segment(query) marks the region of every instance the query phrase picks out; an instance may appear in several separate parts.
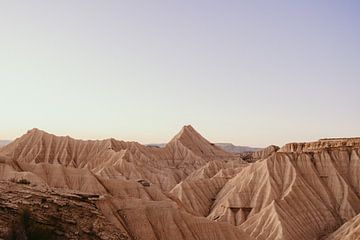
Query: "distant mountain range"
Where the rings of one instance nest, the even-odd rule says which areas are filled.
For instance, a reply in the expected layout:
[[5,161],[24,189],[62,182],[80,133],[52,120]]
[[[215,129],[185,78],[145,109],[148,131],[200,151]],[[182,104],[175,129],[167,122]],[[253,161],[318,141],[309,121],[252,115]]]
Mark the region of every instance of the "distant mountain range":
[[0,140],[0,147],[4,146],[11,142],[10,140]]
[[215,143],[215,145],[219,146],[219,147],[228,152],[235,153],[253,152],[263,149],[261,148],[252,147],[246,146],[238,146],[234,145],[231,143]]
[[[246,146],[238,146],[234,145],[231,143],[215,143],[215,145],[228,152],[233,153],[238,153],[253,152],[257,151],[263,149],[261,148],[252,147]],[[166,144],[165,143],[162,143],[158,144],[149,144],[145,146],[152,147],[161,148],[165,147]]]

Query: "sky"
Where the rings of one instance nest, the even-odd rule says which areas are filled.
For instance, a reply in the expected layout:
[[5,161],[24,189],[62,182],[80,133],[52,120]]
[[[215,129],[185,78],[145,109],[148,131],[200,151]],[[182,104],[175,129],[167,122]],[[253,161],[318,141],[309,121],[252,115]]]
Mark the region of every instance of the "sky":
[[0,139],[13,139],[36,127],[57,135],[69,135],[76,138],[89,139],[102,139],[111,137],[145,143],[160,143],[169,141],[184,125],[190,124],[211,141],[263,147],[272,144],[282,145],[288,142],[316,140],[320,138],[360,136],[360,1],[352,0],[256,1],[239,1],[187,0],[179,1],[65,0],[61,1],[5,0],[0,3]]

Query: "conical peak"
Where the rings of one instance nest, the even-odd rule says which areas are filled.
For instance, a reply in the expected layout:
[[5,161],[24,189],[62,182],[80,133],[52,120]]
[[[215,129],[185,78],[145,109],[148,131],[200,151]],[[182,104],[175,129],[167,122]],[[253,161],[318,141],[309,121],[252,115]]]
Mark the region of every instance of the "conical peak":
[[40,138],[49,137],[60,137],[45,131],[37,128],[33,128],[33,129],[27,131],[27,133],[21,136],[19,139],[24,139],[36,137]]
[[196,130],[190,125],[184,125],[181,129],[179,133],[176,135],[186,132],[196,132]]
[[190,125],[185,125],[181,130],[182,133],[192,134],[196,134],[201,135]]
[[41,130],[37,128],[33,128],[29,130],[28,129],[27,133],[33,133],[41,131]]
[[231,155],[231,154],[224,151],[215,145],[210,142],[199,133],[190,125],[185,125],[181,130],[170,142],[170,144],[176,143],[174,144],[180,143],[187,148],[196,154],[200,156],[208,156],[219,155],[217,156]]
[[208,141],[200,135],[191,125],[186,125],[184,126],[183,126],[179,133],[175,135],[175,137],[170,141],[182,140],[180,139],[189,138],[193,139],[195,138],[199,138],[203,140]]
[[184,125],[182,129],[184,130],[191,131],[197,131],[191,126],[193,125]]
[[29,130],[28,129],[27,134],[40,134],[38,133],[45,134],[51,134],[43,130],[37,128],[33,128]]

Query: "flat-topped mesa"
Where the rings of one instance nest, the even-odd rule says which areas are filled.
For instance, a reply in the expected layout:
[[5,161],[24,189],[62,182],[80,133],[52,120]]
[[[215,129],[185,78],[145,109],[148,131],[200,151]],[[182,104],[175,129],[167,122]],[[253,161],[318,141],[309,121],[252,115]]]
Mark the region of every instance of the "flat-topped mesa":
[[356,137],[352,138],[333,138],[321,139],[317,141],[313,142],[294,143],[290,143],[286,144],[278,150],[280,151],[278,152],[315,152],[329,148],[353,147],[360,147],[360,137]]
[[202,136],[190,125],[185,125],[181,130],[167,145],[175,145],[180,143],[182,145],[190,150],[195,154],[202,157],[215,157],[213,156],[222,157],[234,157],[234,154],[230,153],[227,152],[222,149],[214,144],[210,142]]

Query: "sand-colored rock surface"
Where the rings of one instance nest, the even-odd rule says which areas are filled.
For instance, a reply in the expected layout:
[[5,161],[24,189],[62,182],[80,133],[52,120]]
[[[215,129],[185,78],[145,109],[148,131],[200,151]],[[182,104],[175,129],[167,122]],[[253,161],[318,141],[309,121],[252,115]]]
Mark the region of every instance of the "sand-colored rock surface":
[[280,148],[279,151],[284,152],[295,152],[318,151],[330,148],[347,147],[360,147],[360,138],[358,137],[356,138],[335,138],[321,139],[315,142],[301,143],[289,143]]
[[[60,137],[35,129],[0,149],[0,184],[5,189],[11,184],[20,187],[18,182],[24,179],[30,182],[26,187],[28,192],[42,191],[47,199],[47,192],[55,191],[70,195],[79,194],[83,198],[94,194],[99,197],[93,204],[105,221],[100,224],[111,223],[118,232],[130,239],[264,239],[305,240],[326,238],[339,239],[350,234],[357,236],[357,216],[360,212],[360,139],[326,139],[308,143],[291,143],[280,148],[273,146],[252,153],[242,154],[228,153],[204,138],[191,126],[185,126],[168,144],[160,148],[112,139],[93,141],[76,140],[70,137]],[[18,199],[22,199],[21,189],[17,189],[13,194],[18,195]],[[4,233],[9,222],[4,220]]]
[[[105,217],[97,206],[96,203],[98,199],[91,200],[85,199],[75,194],[66,193],[62,191],[58,191],[8,182],[0,181],[0,236],[4,236],[8,235],[11,222],[18,218],[22,210],[29,209],[31,213],[30,218],[50,230],[56,239],[111,239],[115,240],[122,239],[131,239],[126,233],[117,228],[109,221]],[[18,228],[21,226],[14,226]]]
[[[52,174],[52,171],[47,171],[48,168],[57,168],[53,171],[64,171],[69,175],[72,171],[76,175],[80,174],[87,178],[93,178],[87,175],[94,174],[106,178],[146,179],[152,183],[156,184],[165,190],[169,190],[195,170],[212,160],[219,160],[237,158],[236,156],[223,150],[207,141],[190,126],[186,126],[163,148],[157,148],[147,147],[135,142],[127,142],[110,139],[99,141],[88,141],[76,140],[69,137],[58,137],[40,130],[34,129],[15,141],[1,149],[0,153],[22,167],[31,172],[35,171],[42,172],[43,175]],[[33,169],[26,164],[37,165]],[[38,168],[38,164],[42,164],[42,170]],[[83,172],[77,174],[77,170]],[[56,186],[59,187],[59,181]],[[50,181],[48,184],[53,185]]]
[[343,225],[337,230],[325,239],[328,240],[356,240],[360,239],[360,214],[359,214],[347,222]]

